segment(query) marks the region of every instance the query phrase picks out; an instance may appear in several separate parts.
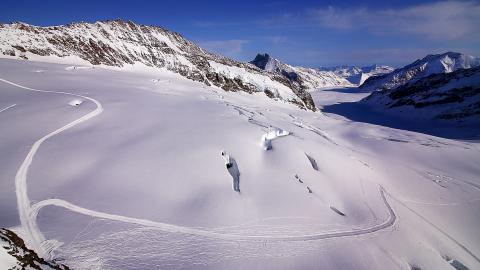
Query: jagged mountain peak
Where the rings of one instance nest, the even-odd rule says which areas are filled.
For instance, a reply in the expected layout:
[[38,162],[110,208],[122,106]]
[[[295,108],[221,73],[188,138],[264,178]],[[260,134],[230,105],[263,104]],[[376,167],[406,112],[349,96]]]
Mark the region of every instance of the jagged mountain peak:
[[259,53],[250,63],[259,68],[268,72],[282,76],[288,80],[293,84],[298,85],[301,89],[312,90],[319,88],[340,87],[351,87],[353,85],[343,78],[331,72],[310,68],[292,66],[281,61],[273,57],[267,53]]
[[267,61],[272,57],[267,53],[258,53],[255,58],[252,62],[255,62],[267,60]]
[[254,59],[250,63],[254,64],[255,65],[261,67],[259,68],[264,68],[266,65],[271,59],[270,55],[267,53],[263,53],[265,54],[258,53]]
[[263,53],[265,54],[257,54],[254,60],[253,59],[250,63],[254,65],[263,70],[265,70],[271,72],[281,72],[283,68],[284,69],[288,69],[288,67],[284,63],[277,59],[272,57],[267,53]]

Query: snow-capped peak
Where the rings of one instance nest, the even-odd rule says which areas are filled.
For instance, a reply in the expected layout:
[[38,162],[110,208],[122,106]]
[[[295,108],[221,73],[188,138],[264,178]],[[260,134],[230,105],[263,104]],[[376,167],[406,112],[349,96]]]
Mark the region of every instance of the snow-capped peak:
[[[363,102],[382,109],[386,109],[391,112],[401,114],[405,116],[412,115],[416,118],[433,118],[447,120],[469,121],[478,124],[480,111],[480,66],[472,68],[460,68],[452,72],[444,73],[435,73],[412,82],[399,86],[395,88],[381,91],[376,91],[362,101]],[[443,59],[452,59],[448,56]]]
[[447,52],[442,54],[431,54],[420,60],[419,64],[426,64],[428,69],[433,73],[447,73],[452,72],[458,69],[464,69],[474,67],[480,65],[480,58],[469,55],[459,53],[455,52]]
[[416,81],[432,74],[453,72],[460,69],[466,69],[478,66],[480,65],[480,58],[455,52],[448,52],[441,54],[432,54],[417,60],[410,64],[402,68],[396,70],[389,74],[381,76],[373,77],[367,80],[361,87],[369,90],[384,89],[393,89],[407,83]]
[[277,59],[272,57],[267,53],[263,54],[257,54],[254,60],[250,62],[252,64],[261,69],[271,73],[283,76],[294,84],[299,85],[301,89],[312,90],[319,88],[336,87],[352,87],[354,85],[344,78],[330,71],[324,71],[316,69],[301,67],[295,67],[288,64],[284,63]]
[[281,70],[280,65],[280,61],[274,58],[270,57],[270,55],[266,53],[264,54],[257,54],[257,55],[253,61],[251,61],[251,63],[260,68],[267,71],[272,72],[280,71]]

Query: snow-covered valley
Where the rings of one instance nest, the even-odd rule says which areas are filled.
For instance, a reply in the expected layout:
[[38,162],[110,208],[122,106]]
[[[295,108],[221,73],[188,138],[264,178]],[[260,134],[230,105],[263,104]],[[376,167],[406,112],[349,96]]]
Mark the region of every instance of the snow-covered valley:
[[[357,101],[368,95],[351,90],[313,91],[311,95],[320,111],[304,110],[293,104],[271,99],[262,93],[230,92],[187,79],[166,69],[146,69],[119,70],[104,68],[75,68],[65,65],[2,59],[0,63],[0,150],[0,227],[10,228],[25,240],[27,246],[46,259],[55,260],[73,269],[440,269],[480,269],[480,237],[477,231],[480,224],[480,144],[476,140],[460,141],[353,120],[322,109],[337,103]],[[232,188],[236,178],[239,189]]]

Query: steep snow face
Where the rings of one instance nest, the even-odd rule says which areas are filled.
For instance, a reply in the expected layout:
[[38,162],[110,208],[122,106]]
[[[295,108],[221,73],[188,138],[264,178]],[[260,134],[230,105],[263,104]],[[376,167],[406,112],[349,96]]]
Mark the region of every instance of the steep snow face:
[[[362,71],[360,76],[359,77],[358,81],[353,81],[349,79],[352,83],[356,83],[357,85],[361,85],[369,78],[375,76],[377,76],[391,73],[394,69],[393,67],[382,65],[371,65],[373,66],[362,67],[361,69]],[[356,77],[351,77],[349,78],[353,79]]]
[[353,66],[340,66],[328,68],[319,68],[319,70],[326,71],[332,71],[337,75],[346,79],[351,83],[358,86],[363,84],[369,77],[381,75],[390,73],[395,69],[391,67],[383,65],[374,65],[370,66],[361,67]]
[[389,89],[393,89],[409,82],[413,82],[429,75],[439,73],[449,73],[459,69],[465,69],[475,67],[480,65],[480,58],[475,57],[459,53],[452,52],[448,52],[443,54],[428,55],[422,59],[417,60],[411,64],[399,69],[397,69],[389,74],[373,77],[367,80],[361,87],[368,90]]
[[210,66],[212,67],[215,72],[224,76],[229,79],[235,80],[235,78],[242,78],[242,81],[247,84],[252,85],[254,88],[259,89],[264,92],[268,92],[272,93],[274,98],[283,98],[287,100],[295,100],[296,96],[291,90],[290,88],[277,81],[273,80],[269,77],[264,76],[255,73],[251,73],[244,69],[239,67],[235,67],[229,66],[213,61],[209,61]]
[[416,118],[434,118],[448,120],[474,121],[480,125],[480,67],[476,67],[469,69],[459,69],[450,73],[441,73],[433,74],[415,81],[390,90],[376,91],[362,101],[388,110],[395,112]]
[[276,59],[265,53],[266,54],[257,54],[254,60],[250,62],[250,63],[263,70],[270,72],[270,73],[280,75],[284,77],[294,84],[303,89],[312,90],[319,88],[344,87],[350,87],[354,85],[344,78],[335,74],[334,72],[301,67],[294,67],[284,63],[277,59]]
[[356,86],[351,83],[343,77],[339,76],[332,72],[317,70],[318,69],[299,67],[295,67],[294,69],[299,75],[302,80],[302,84],[308,89],[326,88],[345,87],[351,87]]
[[[192,42],[185,39],[179,34],[159,27],[142,25],[120,20],[94,22],[92,23],[76,23],[62,26],[44,27],[38,27],[22,23],[4,24],[0,25],[0,57],[16,59],[28,59],[48,62],[87,65],[99,65],[119,67],[142,64],[151,67],[168,69],[192,80],[203,82],[207,85],[214,85],[228,91],[262,92],[272,85],[253,84],[249,83],[251,77],[259,78],[257,82],[264,81],[268,82],[275,81],[278,87],[270,90],[278,94],[275,98],[291,102],[308,109],[316,110],[310,95],[297,85],[291,83],[283,77],[258,69],[252,65],[243,63],[221,56],[207,52]],[[220,64],[229,69],[236,70],[241,69],[244,76],[229,77],[217,72],[217,68],[210,65],[212,61]]]

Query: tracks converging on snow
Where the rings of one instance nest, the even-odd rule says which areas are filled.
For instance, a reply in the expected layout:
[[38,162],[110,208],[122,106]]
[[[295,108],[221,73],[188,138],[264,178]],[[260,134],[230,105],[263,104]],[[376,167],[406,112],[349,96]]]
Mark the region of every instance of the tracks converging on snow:
[[16,104],[12,104],[12,105],[6,107],[2,109],[0,109],[0,113],[5,111],[11,108],[16,106]]
[[18,208],[21,223],[24,233],[33,249],[43,257],[47,257],[50,255],[46,247],[46,240],[39,228],[36,220],[39,212],[44,206],[55,206],[64,208],[74,212],[93,217],[157,228],[169,232],[203,236],[230,240],[249,241],[307,241],[341,237],[356,236],[376,232],[390,227],[395,224],[397,217],[386,197],[387,193],[383,187],[379,185],[379,191],[389,215],[387,219],[381,223],[364,228],[324,233],[319,233],[304,235],[281,235],[277,236],[259,235],[243,235],[224,233],[220,233],[212,231],[147,220],[106,213],[84,208],[60,199],[49,199],[38,202],[32,205],[28,196],[27,187],[27,181],[28,171],[34,157],[42,143],[54,136],[77,125],[93,118],[103,112],[103,108],[100,102],[92,98],[67,92],[59,91],[40,90],[20,85],[4,79],[0,79],[3,82],[26,90],[54,94],[62,94],[84,99],[92,102],[97,106],[94,110],[50,133],[37,140],[32,146],[17,172],[15,179],[15,190],[17,198]]
[[62,94],[82,98],[94,102],[96,106],[95,110],[75,120],[52,132],[44,136],[35,142],[30,149],[26,157],[19,168],[15,177],[15,189],[17,200],[17,205],[19,213],[19,217],[25,234],[30,238],[32,247],[38,252],[40,256],[46,256],[45,252],[42,246],[42,243],[45,239],[38,227],[36,220],[31,218],[31,206],[27,190],[27,178],[28,170],[33,160],[34,156],[43,142],[52,137],[66,130],[92,118],[102,113],[103,109],[102,105],[95,99],[84,96],[71,93],[36,89],[31,88],[14,83],[4,79],[0,79],[2,82],[24,89],[31,91],[55,94]]

